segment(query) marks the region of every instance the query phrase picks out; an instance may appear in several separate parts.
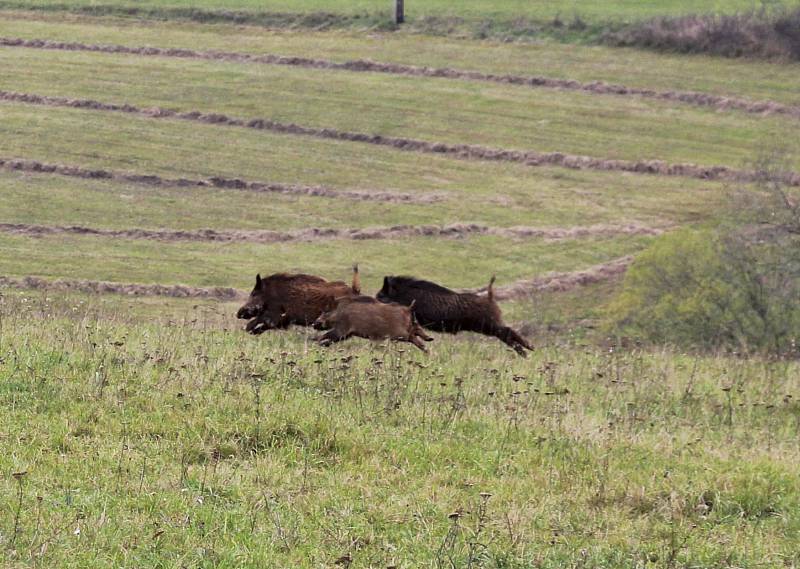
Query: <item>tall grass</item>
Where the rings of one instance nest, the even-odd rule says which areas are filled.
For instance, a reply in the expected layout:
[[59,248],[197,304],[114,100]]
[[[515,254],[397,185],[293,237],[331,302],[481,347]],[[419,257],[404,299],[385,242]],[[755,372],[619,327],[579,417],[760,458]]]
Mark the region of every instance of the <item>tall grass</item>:
[[324,565],[419,567],[654,567],[798,564],[800,484],[797,474],[800,382],[796,363],[688,357],[673,353],[568,347],[547,348],[522,361],[492,340],[437,338],[431,356],[353,339],[334,350],[317,349],[302,330],[253,338],[245,336],[227,314],[207,306],[168,321],[138,321],[124,309],[77,298],[17,295],[3,297],[0,326],[0,510],[0,555],[6,566],[314,567]]

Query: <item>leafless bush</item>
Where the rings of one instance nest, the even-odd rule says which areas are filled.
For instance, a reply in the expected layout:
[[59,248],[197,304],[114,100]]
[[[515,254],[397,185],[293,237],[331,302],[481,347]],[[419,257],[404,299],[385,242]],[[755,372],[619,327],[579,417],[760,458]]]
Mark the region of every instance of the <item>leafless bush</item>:
[[763,10],[731,15],[690,15],[679,17],[662,17],[645,21],[608,34],[605,39],[611,44],[685,53],[704,53],[728,57],[752,57],[759,58],[800,60],[800,8],[789,9]]

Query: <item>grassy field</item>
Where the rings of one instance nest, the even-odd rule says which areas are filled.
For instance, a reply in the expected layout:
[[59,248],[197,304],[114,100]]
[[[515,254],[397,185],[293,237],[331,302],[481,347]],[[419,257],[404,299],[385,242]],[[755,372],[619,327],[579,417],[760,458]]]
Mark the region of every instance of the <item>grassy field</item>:
[[[525,182],[515,187],[503,184],[512,177],[507,173],[501,176],[501,168],[488,168],[480,180],[494,174],[498,178],[487,190],[497,189],[497,195],[487,195],[472,186],[457,186],[469,174],[477,174],[478,167],[469,167],[455,180],[449,192],[412,189],[410,196],[442,195],[441,201],[430,203],[390,203],[276,194],[263,194],[226,189],[159,187],[99,180],[79,180],[51,175],[0,171],[0,190],[9,198],[0,203],[0,215],[5,223],[29,223],[51,225],[82,225],[104,229],[141,228],[279,230],[295,230],[309,227],[332,228],[352,228],[376,226],[440,224],[459,221],[484,223],[500,227],[522,224],[545,227],[638,223],[648,226],[666,227],[704,217],[721,198],[721,185],[673,179],[654,180],[644,188],[640,176],[573,172],[564,173],[553,169],[532,171]],[[140,171],[167,170],[172,163],[143,163]],[[107,165],[123,158],[119,155],[99,154]],[[430,180],[416,178],[421,187]],[[230,175],[243,175],[241,171],[231,170]],[[654,186],[660,190],[655,195],[649,191]],[[177,219],[174,211],[185,212]],[[535,186],[536,195],[529,194]],[[453,211],[457,203],[458,216]]]
[[[409,18],[442,17],[459,17],[469,19],[494,19],[511,20],[522,18],[537,20],[551,19],[557,16],[568,18],[576,14],[586,18],[607,20],[636,19],[661,15],[675,15],[689,13],[702,13],[731,12],[759,8],[763,3],[752,0],[612,0],[605,2],[594,2],[590,0],[547,1],[505,0],[489,3],[478,0],[464,0],[456,5],[450,0],[429,0],[420,3],[406,2],[406,12]],[[385,0],[348,0],[344,2],[329,0],[273,0],[258,2],[251,0],[203,0],[189,2],[185,0],[139,0],[134,3],[117,0],[98,2],[94,0],[74,0],[67,2],[60,0],[38,0],[23,4],[29,7],[90,6],[131,6],[151,8],[186,8],[216,10],[236,10],[260,12],[321,12],[388,16],[394,4]]]
[[661,159],[673,162],[697,162],[703,164],[740,164],[777,137],[800,157],[800,143],[792,135],[796,126],[778,117],[745,116],[640,99],[582,93],[558,92],[446,80],[420,82],[417,78],[321,70],[311,74],[306,70],[272,66],[161,59],[9,48],[0,50],[0,63],[7,73],[3,81],[5,90],[77,98],[99,98],[103,102],[221,113],[244,118],[266,118],[312,126],[452,143],[469,142],[493,147],[552,151],[620,159]]
[[484,342],[444,343],[430,356],[356,342],[330,352],[307,346],[303,332],[245,341],[220,329],[229,317],[205,309],[188,313],[196,323],[144,324],[116,309],[64,298],[6,297],[3,309],[0,374],[3,444],[0,501],[5,565],[216,567],[314,567],[346,563],[355,567],[551,567],[576,566],[630,567],[793,566],[797,564],[798,507],[797,368],[792,364],[689,357],[668,353],[542,350],[529,361],[514,359]]
[[[0,567],[292,567],[580,568],[799,567],[800,372],[796,363],[706,355],[610,343],[601,324],[621,277],[576,278],[646,249],[659,231],[714,221],[732,185],[688,177],[489,161],[341,140],[102,110],[1,101],[0,160],[25,160],[0,167],[0,279],[46,278],[43,290],[0,288]],[[784,145],[800,171],[796,116],[761,114],[683,101],[456,79],[182,58],[0,46],[0,91],[212,113],[419,140],[633,160],[646,159],[748,168],[765,150]],[[240,2],[51,3],[0,4],[0,37],[307,57],[337,62],[359,59],[621,85],[799,105],[798,65],[685,57],[548,42],[517,44],[374,30],[373,23],[387,4],[361,1]],[[558,272],[559,281],[540,292],[501,303],[504,313],[539,348],[525,361],[497,342],[470,334],[436,338],[426,355],[411,347],[354,341],[323,351],[304,328],[252,337],[243,334],[234,301],[66,292],[46,284],[60,279],[250,289],[255,272],[302,271],[347,280],[352,262],[360,262],[365,292],[376,292],[385,274],[412,273],[455,288],[484,286],[494,273],[500,287]],[[587,18],[598,25],[662,14],[749,9],[753,2],[507,2],[462,2],[458,14],[469,22]],[[337,10],[357,29],[324,32],[190,22],[172,8],[302,13]],[[479,223],[495,234],[258,242],[252,232],[440,226]],[[434,1],[408,7],[411,19],[445,21],[455,14],[452,2]],[[521,227],[585,233],[513,238],[508,230]],[[115,17],[127,5],[174,22]],[[202,230],[239,234],[231,243],[205,240]],[[34,162],[61,166],[59,172],[37,172]],[[282,191],[257,191],[256,182],[281,185]],[[196,231],[193,238],[164,238],[174,231]],[[211,179],[241,180],[238,190]]]
[[[46,277],[63,277],[107,280],[125,282],[161,283],[176,282],[189,285],[210,286],[233,286],[243,289],[251,288],[256,272],[307,271],[309,267],[324,275],[346,280],[353,262],[362,263],[367,289],[377,293],[384,274],[410,274],[425,266],[428,278],[447,282],[454,287],[484,287],[493,273],[504,282],[553,271],[567,271],[599,264],[638,251],[649,242],[650,238],[583,239],[554,243],[538,240],[517,242],[501,237],[472,237],[468,239],[413,238],[384,241],[357,241],[353,243],[334,241],[266,245],[231,244],[177,243],[167,246],[159,242],[88,237],[42,237],[34,238],[0,235],[0,259],[5,270],[12,274],[34,274]],[[71,252],[79,253],[82,261],[76,264]],[[448,259],[446,266],[436,261],[444,258]]]
[[150,45],[164,47],[228,51],[257,54],[266,53],[344,61],[364,58],[385,62],[455,68],[488,72],[566,78],[584,82],[599,81],[653,89],[695,91],[754,99],[768,99],[791,104],[800,103],[800,65],[740,60],[733,61],[701,56],[657,55],[638,50],[541,42],[537,44],[481,42],[416,35],[411,38],[402,33],[378,33],[364,34],[303,31],[299,32],[268,31],[251,26],[204,25],[188,23],[147,22],[146,27],[129,20],[40,14],[0,12],[0,33],[6,37],[138,46]]

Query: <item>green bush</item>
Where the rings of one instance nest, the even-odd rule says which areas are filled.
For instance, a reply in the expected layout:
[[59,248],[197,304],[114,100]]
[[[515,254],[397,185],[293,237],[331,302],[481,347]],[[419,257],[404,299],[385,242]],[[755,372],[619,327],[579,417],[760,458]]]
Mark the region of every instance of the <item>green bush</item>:
[[689,348],[704,349],[723,348],[784,354],[795,351],[795,340],[800,334],[800,299],[797,281],[797,239],[767,239],[746,228],[685,229],[661,237],[638,258],[626,275],[621,293],[610,308],[614,332],[655,343],[667,343]]

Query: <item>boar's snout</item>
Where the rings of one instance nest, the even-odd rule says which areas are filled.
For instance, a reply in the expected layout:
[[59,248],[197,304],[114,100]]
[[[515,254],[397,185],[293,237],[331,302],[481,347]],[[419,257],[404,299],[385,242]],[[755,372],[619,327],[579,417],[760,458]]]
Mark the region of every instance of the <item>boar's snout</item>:
[[324,330],[329,328],[326,314],[322,314],[312,323],[312,327],[317,330]]
[[248,319],[253,318],[258,315],[261,310],[262,306],[258,304],[254,303],[248,303],[243,306],[237,311],[237,319]]

